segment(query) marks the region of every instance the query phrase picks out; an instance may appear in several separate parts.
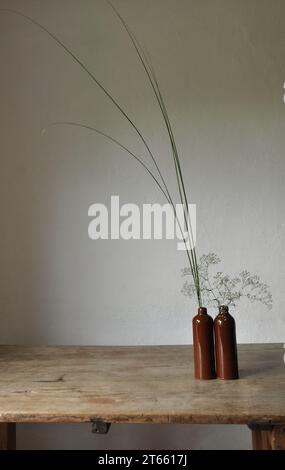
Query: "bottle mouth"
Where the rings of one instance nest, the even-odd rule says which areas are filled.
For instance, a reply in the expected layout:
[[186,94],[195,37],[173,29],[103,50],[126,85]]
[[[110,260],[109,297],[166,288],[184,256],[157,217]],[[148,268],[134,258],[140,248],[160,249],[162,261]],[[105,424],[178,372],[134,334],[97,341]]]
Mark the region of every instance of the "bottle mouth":
[[199,307],[198,310],[198,314],[207,314],[207,308],[203,307]]
[[229,311],[229,309],[227,305],[220,305],[219,307],[219,311],[220,313],[224,313]]

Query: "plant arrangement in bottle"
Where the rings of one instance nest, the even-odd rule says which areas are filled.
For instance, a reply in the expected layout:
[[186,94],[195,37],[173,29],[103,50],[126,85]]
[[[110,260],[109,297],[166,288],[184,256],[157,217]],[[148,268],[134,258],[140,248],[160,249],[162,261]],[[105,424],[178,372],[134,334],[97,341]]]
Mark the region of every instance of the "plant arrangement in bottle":
[[[241,299],[245,298],[252,302],[259,302],[265,305],[268,309],[272,309],[272,295],[270,291],[269,286],[261,281],[259,276],[250,274],[247,270],[243,270],[237,275],[232,277],[219,271],[211,275],[210,268],[220,263],[221,261],[215,253],[210,253],[202,256],[199,260],[198,266],[201,294],[205,300],[206,305],[218,307],[219,312],[214,321],[215,352],[217,377],[223,379],[235,379],[239,378],[235,319],[229,313],[229,306],[234,308]],[[191,298],[194,293],[194,287],[191,281],[185,280],[181,293]],[[182,276],[189,276],[188,266],[182,270]]]

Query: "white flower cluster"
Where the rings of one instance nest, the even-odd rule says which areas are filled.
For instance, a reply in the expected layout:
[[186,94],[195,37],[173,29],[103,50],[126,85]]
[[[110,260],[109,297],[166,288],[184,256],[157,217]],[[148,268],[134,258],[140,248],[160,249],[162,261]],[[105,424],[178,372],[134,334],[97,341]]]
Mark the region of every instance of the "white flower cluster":
[[[268,309],[272,309],[272,295],[269,286],[261,281],[259,276],[250,274],[247,270],[243,270],[237,276],[232,277],[219,271],[211,276],[208,269],[221,261],[215,253],[210,253],[201,257],[198,264],[198,268],[200,281],[200,287],[203,298],[204,305],[209,307],[214,306],[226,305],[234,307],[241,298],[245,297],[251,302],[260,302],[265,305]],[[182,290],[183,294],[190,297],[195,297],[195,287],[191,277],[191,281],[185,281]],[[190,268],[184,268],[182,271],[182,276],[191,276]]]

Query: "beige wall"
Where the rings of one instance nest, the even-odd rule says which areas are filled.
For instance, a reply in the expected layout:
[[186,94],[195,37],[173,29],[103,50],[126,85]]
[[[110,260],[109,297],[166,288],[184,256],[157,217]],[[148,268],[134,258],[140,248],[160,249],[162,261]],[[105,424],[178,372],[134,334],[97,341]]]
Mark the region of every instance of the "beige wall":
[[[122,202],[159,202],[163,200],[150,179],[129,157],[101,138],[83,130],[55,127],[42,137],[41,129],[53,120],[78,121],[101,128],[147,158],[134,133],[92,82],[49,37],[20,18],[1,13],[0,18],[0,149],[0,200],[1,226],[0,249],[0,341],[58,344],[162,344],[191,342],[191,319],[196,307],[180,294],[181,285],[180,270],[186,263],[184,253],[177,253],[175,243],[168,241],[90,241],[87,234],[89,205],[94,202],[108,203],[112,194],[120,196]],[[269,314],[263,306],[242,303],[235,313],[240,342],[284,341],[284,178],[285,106],[282,99],[285,76],[284,55],[284,24],[285,4],[283,0],[115,0],[114,2],[150,53],[166,99],[175,130],[192,202],[197,203],[199,253],[214,251],[224,259],[222,269],[233,272],[246,268],[261,275],[272,287],[274,307]],[[167,139],[151,92],[127,38],[107,5],[99,0],[74,1],[0,0],[0,8],[14,8],[34,17],[61,38],[113,92],[148,137],[170,184],[174,188],[174,177]],[[244,427],[135,427],[115,426],[107,437],[91,437],[89,426],[59,427],[49,426],[20,426],[18,434],[19,448],[87,447],[246,448],[250,446],[250,434]]]

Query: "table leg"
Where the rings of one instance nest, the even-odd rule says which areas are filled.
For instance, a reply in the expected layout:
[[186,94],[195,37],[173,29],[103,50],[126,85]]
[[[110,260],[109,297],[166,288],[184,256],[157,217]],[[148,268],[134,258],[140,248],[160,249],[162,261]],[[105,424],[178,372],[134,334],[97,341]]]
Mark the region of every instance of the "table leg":
[[257,425],[253,424],[249,426],[252,432],[252,436],[253,450],[285,450],[285,425]]
[[16,448],[16,424],[14,423],[0,423],[0,450],[15,450]]

